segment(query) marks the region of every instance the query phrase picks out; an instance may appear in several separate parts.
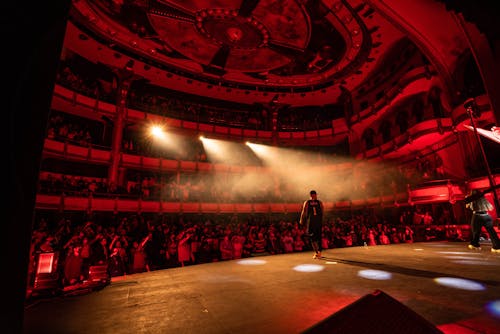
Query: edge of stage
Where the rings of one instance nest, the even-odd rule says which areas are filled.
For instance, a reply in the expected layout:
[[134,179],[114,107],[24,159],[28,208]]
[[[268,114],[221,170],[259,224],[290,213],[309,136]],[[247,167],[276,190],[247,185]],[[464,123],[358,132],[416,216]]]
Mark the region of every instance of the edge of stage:
[[[101,289],[86,293],[36,299],[26,305],[24,315],[24,333],[31,333],[307,333],[313,333],[320,322],[327,329],[330,320],[332,333],[356,333],[363,327],[372,334],[381,325],[385,334],[401,332],[401,328],[411,329],[417,327],[408,319],[420,319],[444,333],[500,333],[500,254],[490,252],[491,245],[485,243],[480,251],[468,250],[466,242],[422,242],[415,243],[327,249],[320,260],[312,259],[312,252],[306,252],[255,257],[161,270],[112,278],[112,282]],[[387,300],[368,304],[364,302],[367,296],[373,296],[382,291]],[[356,315],[354,321],[347,315]],[[394,302],[388,304],[387,297]]]

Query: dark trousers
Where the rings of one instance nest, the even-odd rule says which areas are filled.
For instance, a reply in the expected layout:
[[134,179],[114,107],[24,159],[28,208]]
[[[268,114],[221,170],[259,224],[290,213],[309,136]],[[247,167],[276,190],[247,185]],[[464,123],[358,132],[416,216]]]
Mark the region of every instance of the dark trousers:
[[[313,249],[316,250],[321,251],[322,249],[322,226],[321,222],[317,222],[311,221],[312,222],[309,222],[308,228],[307,230],[309,235],[308,236],[310,240],[313,245]],[[316,245],[317,249],[314,249],[314,242]]]
[[480,214],[474,213],[471,220],[471,224],[472,236],[470,244],[474,246],[479,247],[479,241],[482,227],[484,226],[491,240],[492,244],[492,248],[496,249],[500,249],[500,240],[493,226],[493,222],[492,217],[488,214]]

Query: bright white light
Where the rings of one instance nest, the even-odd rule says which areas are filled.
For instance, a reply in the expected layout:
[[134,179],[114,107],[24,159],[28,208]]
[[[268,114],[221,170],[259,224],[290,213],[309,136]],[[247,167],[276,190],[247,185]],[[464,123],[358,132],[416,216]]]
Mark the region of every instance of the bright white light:
[[269,150],[269,147],[264,145],[252,143],[250,142],[246,142],[246,145],[250,147],[257,155],[264,155],[268,154]]
[[237,261],[238,264],[247,265],[262,265],[268,262],[264,261],[266,260],[252,259],[245,259]]
[[419,248],[415,248],[414,251],[422,251],[425,249]]
[[450,277],[439,277],[434,279],[435,282],[441,285],[458,289],[473,291],[479,291],[487,289],[481,284],[477,282],[470,280],[458,278]]
[[210,161],[215,162],[222,162],[231,164],[242,165],[247,165],[255,163],[255,154],[240,142],[235,142],[224,140],[209,138],[200,138],[203,144],[204,149]]
[[486,305],[486,309],[487,309],[489,313],[498,318],[500,318],[500,300],[496,300],[491,302]]
[[304,272],[318,272],[324,270],[324,266],[315,264],[301,264],[303,265],[298,265],[293,268],[295,271]]
[[157,125],[154,125],[150,128],[150,132],[154,137],[162,139],[165,138],[165,133],[162,127]]
[[392,278],[392,274],[388,272],[379,270],[360,270],[357,275],[363,278],[375,280],[387,280]]
[[219,144],[221,141],[210,139],[204,137],[200,137],[200,139],[203,143],[204,146],[207,151],[213,151],[217,152],[220,151],[220,146]]
[[337,264],[337,262],[335,261],[326,261],[325,264]]

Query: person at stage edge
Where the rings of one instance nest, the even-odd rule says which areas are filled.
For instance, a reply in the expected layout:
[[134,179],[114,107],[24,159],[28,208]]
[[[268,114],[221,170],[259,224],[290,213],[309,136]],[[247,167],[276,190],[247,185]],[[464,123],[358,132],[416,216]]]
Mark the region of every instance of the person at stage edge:
[[479,241],[482,227],[484,226],[490,238],[492,245],[491,252],[496,253],[500,253],[500,240],[493,226],[493,220],[491,216],[488,212],[494,209],[493,205],[485,198],[483,193],[474,189],[466,199],[466,207],[473,212],[471,220],[471,240],[468,246],[468,249],[481,250]]
[[307,227],[307,234],[310,240],[312,247],[315,252],[313,258],[317,259],[321,258],[322,245],[321,241],[322,237],[322,224],[324,208],[323,207],[323,203],[317,198],[317,194],[315,190],[310,190],[310,199],[305,201],[303,205],[301,213],[299,222],[302,227],[305,223]]

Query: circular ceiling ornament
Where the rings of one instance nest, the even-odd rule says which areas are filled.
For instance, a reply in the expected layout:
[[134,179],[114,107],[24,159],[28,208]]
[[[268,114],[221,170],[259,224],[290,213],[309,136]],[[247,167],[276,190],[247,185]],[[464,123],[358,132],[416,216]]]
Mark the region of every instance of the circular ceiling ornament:
[[[305,8],[295,1],[279,1],[261,0],[250,6],[251,2],[240,3],[240,8],[234,8],[234,1],[179,1],[173,0],[163,4],[162,10],[149,11],[148,16],[149,21],[161,40],[178,54],[201,65],[205,70],[216,69],[231,72],[260,73],[284,67],[292,63],[297,59],[297,55],[302,55],[308,47],[311,39],[311,25],[310,18]],[[180,7],[185,15],[174,15],[174,10],[178,12]]]
[[[231,87],[242,85],[247,90],[275,90],[279,87],[288,86],[284,90],[299,93],[318,90],[335,84],[357,69],[370,52],[372,43],[364,23],[356,11],[348,6],[342,6],[337,13],[321,2],[306,5],[300,1],[276,0],[253,0],[238,2],[231,0],[152,0],[147,3],[126,4],[109,15],[133,33],[127,41],[127,47],[143,50],[156,60],[173,66],[176,73],[188,73],[187,77],[202,81],[217,78]],[[99,9],[107,8],[105,0],[91,0]],[[133,27],[142,26],[147,33],[141,36]],[[144,39],[144,48],[139,45],[140,38]],[[349,16],[348,24],[341,20]]]
[[199,33],[220,46],[228,46],[231,48],[245,49],[250,50],[266,46],[269,40],[269,32],[262,23],[252,17],[245,17],[239,16],[235,10],[226,10],[219,9],[215,10],[205,10],[201,11],[196,14],[196,27]]

